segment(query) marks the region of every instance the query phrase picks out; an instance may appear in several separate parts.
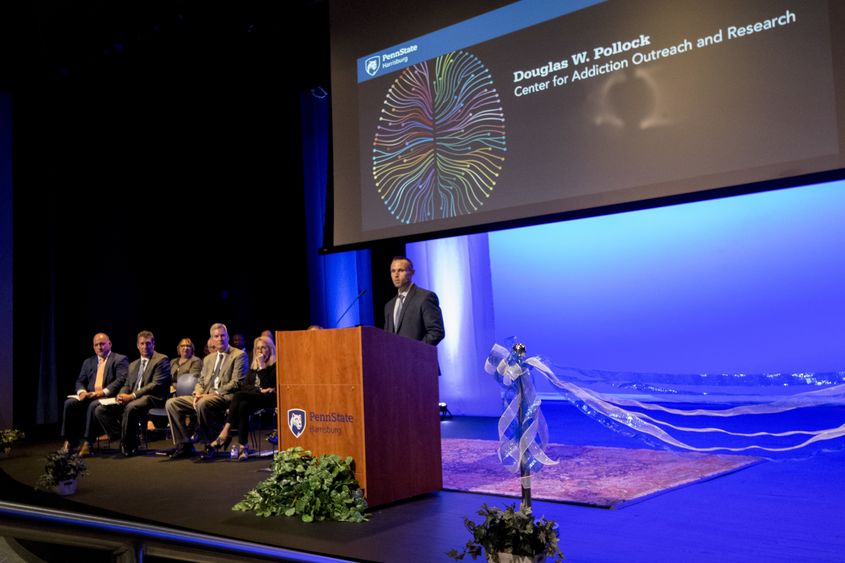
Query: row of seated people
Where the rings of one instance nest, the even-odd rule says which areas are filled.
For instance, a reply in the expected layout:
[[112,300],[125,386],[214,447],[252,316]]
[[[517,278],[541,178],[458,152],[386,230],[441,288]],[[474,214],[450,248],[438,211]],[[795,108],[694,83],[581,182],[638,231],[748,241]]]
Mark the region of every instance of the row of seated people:
[[[228,449],[233,429],[238,429],[234,457],[242,461],[248,457],[249,416],[258,410],[276,406],[275,381],[276,350],[272,337],[263,335],[255,339],[251,364],[243,350],[230,346],[226,325],[217,322],[210,328],[212,352],[201,359],[193,355],[194,345],[188,338],[179,343],[179,357],[172,360],[155,351],[154,335],[149,330],[138,333],[137,346],[140,357],[130,364],[127,357],[112,351],[110,338],[104,333],[95,334],[93,341],[95,356],[84,360],[76,385],[76,395],[69,395],[64,405],[61,435],[64,441],[62,452],[77,450],[80,456],[90,455],[94,439],[104,431],[111,440],[120,440],[120,450],[125,457],[137,454],[139,429],[151,409],[165,408],[175,445],[170,459],[190,457],[194,452],[194,436],[206,444],[202,457],[212,459],[220,449]],[[191,395],[171,397],[172,383],[183,377],[197,380]],[[196,417],[196,429],[189,429],[187,422]]]

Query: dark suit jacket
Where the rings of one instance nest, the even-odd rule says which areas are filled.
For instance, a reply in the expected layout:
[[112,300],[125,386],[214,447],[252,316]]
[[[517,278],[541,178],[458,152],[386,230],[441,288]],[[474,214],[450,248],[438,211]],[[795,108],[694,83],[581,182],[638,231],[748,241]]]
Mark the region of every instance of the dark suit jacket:
[[[108,357],[105,364],[103,388],[108,390],[107,395],[113,397],[125,383],[128,373],[128,360],[126,356],[112,352]],[[91,392],[95,391],[96,378],[98,362],[96,355],[85,360],[82,365],[80,373],[76,382],[75,391],[84,390]]]
[[[261,389],[276,388],[276,365],[275,363],[262,369],[250,369],[247,374],[244,382],[240,389],[241,391],[254,392],[260,392]],[[260,384],[256,386],[256,379],[258,379]]]
[[137,398],[150,395],[164,400],[168,398],[171,379],[170,361],[165,355],[154,352],[147,365],[141,381],[141,387],[136,390],[141,359],[134,360],[129,366],[127,380],[119,392],[128,394],[134,392]]
[[442,314],[436,294],[420,287],[412,285],[405,300],[398,323],[398,330],[394,329],[393,312],[398,295],[389,301],[385,306],[385,320],[384,329],[389,332],[395,332],[399,335],[425,342],[432,345],[437,345],[445,336]]
[[[220,385],[217,393],[226,399],[230,399],[233,394],[239,387],[244,378],[247,371],[247,354],[241,350],[229,346],[229,348],[220,371]],[[218,352],[212,352],[203,359],[203,366],[201,374],[194,391],[197,394],[212,393],[214,380],[213,373]]]

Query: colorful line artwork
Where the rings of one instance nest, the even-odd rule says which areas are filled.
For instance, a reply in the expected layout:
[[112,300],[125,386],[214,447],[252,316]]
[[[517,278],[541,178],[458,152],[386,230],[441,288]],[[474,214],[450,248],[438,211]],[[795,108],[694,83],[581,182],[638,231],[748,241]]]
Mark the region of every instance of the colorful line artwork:
[[406,224],[456,217],[478,211],[492,194],[505,161],[506,145],[505,119],[500,99],[489,71],[476,56],[464,51],[456,51],[404,69],[388,90],[381,112],[373,144],[372,170],[377,191],[390,213],[399,221]]

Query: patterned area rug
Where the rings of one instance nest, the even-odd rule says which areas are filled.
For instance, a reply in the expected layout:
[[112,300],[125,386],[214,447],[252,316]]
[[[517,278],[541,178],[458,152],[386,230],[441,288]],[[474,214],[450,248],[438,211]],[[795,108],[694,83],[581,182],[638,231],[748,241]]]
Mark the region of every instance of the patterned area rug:
[[[558,465],[546,467],[532,478],[532,498],[610,508],[640,500],[655,494],[745,468],[763,460],[750,456],[679,453],[654,450],[556,444],[550,444],[547,450],[549,457],[559,461]],[[497,441],[470,439],[442,439],[442,448],[444,489],[518,497],[520,493],[519,479],[503,467],[497,456]]]

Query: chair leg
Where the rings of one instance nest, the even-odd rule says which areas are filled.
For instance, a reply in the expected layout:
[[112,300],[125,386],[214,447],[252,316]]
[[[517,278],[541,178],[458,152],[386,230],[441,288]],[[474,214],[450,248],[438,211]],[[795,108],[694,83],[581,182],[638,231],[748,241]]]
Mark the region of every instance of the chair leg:
[[[249,442],[253,451],[260,455],[260,446],[257,435],[261,431],[256,429],[254,425],[251,425],[249,435]],[[260,425],[260,419],[259,422]]]
[[110,449],[111,445],[111,438],[106,434],[98,435],[95,440],[94,444],[95,450],[99,452],[101,448],[100,446],[100,442],[103,441],[106,443],[103,449]]
[[138,433],[138,445],[143,445],[145,450],[149,449],[149,441],[148,436],[147,423],[148,417],[144,416],[139,417]]
[[[262,450],[265,424],[264,423],[264,414],[271,414],[270,419],[273,424],[274,431],[276,427],[276,420],[277,414],[276,409],[271,410],[267,409],[262,409],[254,413],[250,418],[250,422],[249,441],[257,456],[261,456],[265,453]],[[253,423],[256,416],[258,419],[257,424]],[[269,448],[269,453],[273,454],[273,449]]]

